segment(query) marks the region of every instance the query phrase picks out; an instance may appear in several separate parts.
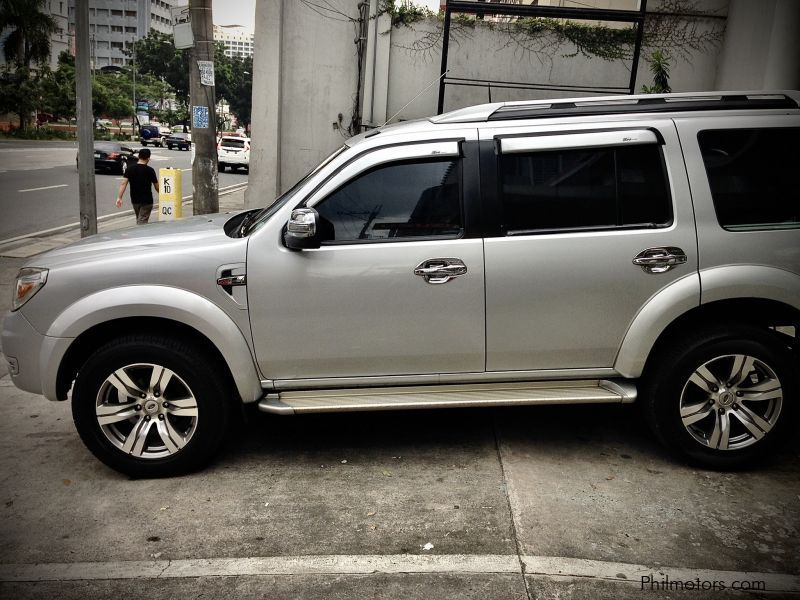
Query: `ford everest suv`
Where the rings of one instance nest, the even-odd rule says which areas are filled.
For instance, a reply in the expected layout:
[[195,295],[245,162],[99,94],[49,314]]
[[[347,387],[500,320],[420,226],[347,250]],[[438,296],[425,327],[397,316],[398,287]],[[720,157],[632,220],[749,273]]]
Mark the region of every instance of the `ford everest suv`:
[[71,399],[75,425],[86,446],[108,466],[134,476],[170,475],[198,468],[218,450],[236,403],[252,403],[274,415],[343,411],[518,405],[640,402],[653,433],[676,454],[702,467],[733,468],[770,454],[798,426],[798,329],[800,322],[800,93],[725,92],[497,103],[376,129],[353,138],[267,208],[230,215],[203,216],[99,235],[37,257],[18,274],[12,312],[5,318],[2,342],[15,385],[53,400]]

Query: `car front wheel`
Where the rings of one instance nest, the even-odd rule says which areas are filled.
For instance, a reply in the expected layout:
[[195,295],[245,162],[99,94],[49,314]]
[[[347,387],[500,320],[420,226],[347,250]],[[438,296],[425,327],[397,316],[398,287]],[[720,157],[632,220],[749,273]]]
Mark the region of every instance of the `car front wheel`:
[[644,405],[647,419],[656,436],[675,453],[702,467],[721,469],[741,468],[775,452],[787,436],[797,411],[799,380],[796,360],[781,334],[753,326],[729,326],[697,332],[656,357],[656,363],[646,377]]
[[219,448],[225,436],[230,410],[228,387],[213,361],[187,344],[162,336],[141,334],[129,336],[110,342],[95,352],[80,370],[76,379],[72,397],[73,418],[81,438],[92,453],[111,468],[133,477],[156,477],[177,475],[193,471],[205,465]]

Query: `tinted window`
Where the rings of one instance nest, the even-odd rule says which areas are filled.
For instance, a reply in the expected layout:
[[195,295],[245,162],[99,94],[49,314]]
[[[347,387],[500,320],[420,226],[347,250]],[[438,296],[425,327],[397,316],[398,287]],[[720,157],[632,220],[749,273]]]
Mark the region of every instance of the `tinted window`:
[[349,182],[314,207],[320,214],[322,239],[337,241],[373,240],[420,237],[458,237],[462,230],[460,191],[460,160],[437,160],[395,163],[378,167],[361,175]]
[[221,147],[240,148],[244,148],[245,144],[245,140],[241,138],[222,138],[221,143]]
[[502,155],[500,159],[500,179],[503,215],[503,229],[506,234],[518,234],[543,230],[629,226],[649,227],[668,224],[671,219],[670,198],[660,148],[654,145],[636,147],[580,149],[536,152]]
[[714,130],[703,131],[697,134],[719,223],[727,229],[736,230],[774,228],[792,228],[800,225],[800,180],[797,170],[800,165],[800,128],[787,129]]

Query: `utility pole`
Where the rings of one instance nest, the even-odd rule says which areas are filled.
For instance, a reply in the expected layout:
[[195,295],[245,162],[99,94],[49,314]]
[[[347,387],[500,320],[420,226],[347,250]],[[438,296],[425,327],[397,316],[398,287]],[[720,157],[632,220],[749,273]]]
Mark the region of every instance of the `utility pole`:
[[94,166],[92,88],[90,59],[89,16],[89,0],[76,0],[76,91],[79,168],[79,196],[81,237],[97,234],[97,217]]
[[195,146],[195,158],[192,168],[193,194],[193,207],[195,215],[219,212],[218,187],[218,166],[216,150],[216,126],[214,74],[214,53],[212,7],[212,0],[190,0],[190,12],[194,46],[191,53],[190,76],[190,87],[192,134],[192,141]]
[[136,46],[135,48],[136,39],[135,34],[132,39],[132,80],[133,102],[133,117],[131,125],[132,128],[131,133],[131,140],[134,141],[136,137],[138,118],[137,116],[138,110],[136,95]]

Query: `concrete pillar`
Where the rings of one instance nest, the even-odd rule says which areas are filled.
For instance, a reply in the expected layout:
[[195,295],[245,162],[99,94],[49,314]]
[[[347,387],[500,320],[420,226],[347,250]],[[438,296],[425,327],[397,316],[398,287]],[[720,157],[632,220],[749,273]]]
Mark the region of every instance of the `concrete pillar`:
[[390,66],[391,43],[392,35],[391,17],[385,13],[376,20],[375,32],[376,36],[373,92],[372,101],[372,119],[377,127],[381,125],[392,115],[388,115]]
[[719,90],[741,90],[796,89],[800,88],[800,4],[797,0],[762,0],[755,2],[748,0],[730,0],[726,30],[715,86]]
[[252,97],[251,148],[248,187],[245,196],[245,207],[250,208],[266,206],[281,193],[281,131],[283,75],[283,40],[284,0],[259,0],[256,4]]

